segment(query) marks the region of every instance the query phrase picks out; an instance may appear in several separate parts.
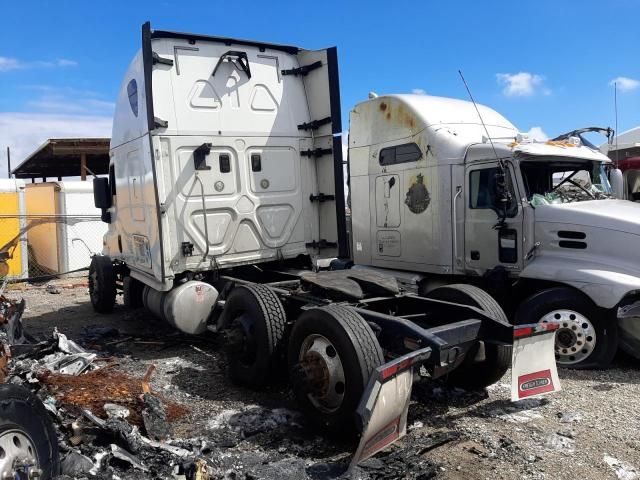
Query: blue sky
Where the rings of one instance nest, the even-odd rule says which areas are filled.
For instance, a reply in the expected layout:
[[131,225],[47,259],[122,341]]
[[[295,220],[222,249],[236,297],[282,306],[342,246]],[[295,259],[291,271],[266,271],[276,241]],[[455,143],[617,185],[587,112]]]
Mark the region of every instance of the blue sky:
[[640,32],[636,24],[640,15],[640,4],[637,0],[516,2],[512,1],[343,1],[304,2],[294,1],[119,1],[101,2],[60,0],[56,2],[35,1],[3,2],[0,35],[0,177],[6,174],[5,146],[11,145],[14,165],[49,136],[109,135],[114,102],[123,75],[130,60],[140,45],[140,25],[150,19],[154,28],[254,39],[313,48],[338,45],[342,101],[345,130],[349,108],[373,90],[379,93],[424,92],[428,94],[467,98],[456,70],[462,69],[477,101],[498,110],[522,130],[550,136],[586,125],[614,125],[613,89],[609,82],[619,77],[619,131],[640,125]]

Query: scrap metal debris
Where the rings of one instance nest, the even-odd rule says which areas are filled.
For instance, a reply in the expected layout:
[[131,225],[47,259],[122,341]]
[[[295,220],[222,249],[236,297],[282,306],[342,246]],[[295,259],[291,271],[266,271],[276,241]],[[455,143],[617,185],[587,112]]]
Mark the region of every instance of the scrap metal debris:
[[133,455],[128,452],[115,444],[110,444],[111,450],[113,456],[118,459],[126,462],[130,464],[134,467],[145,472],[150,471],[147,467],[143,465],[141,461]]
[[90,472],[94,465],[94,462],[88,457],[76,451],[71,451],[61,460],[61,471],[66,475],[76,477],[82,474]]
[[[175,463],[187,461],[196,466],[191,474],[182,477],[187,480],[208,479],[207,462],[200,458],[198,449],[189,449],[163,442],[169,438],[171,422],[187,414],[189,409],[177,403],[169,401],[152,391],[150,381],[156,366],[151,365],[142,379],[119,370],[116,363],[94,351],[89,351],[55,328],[50,338],[43,340],[36,339],[26,333],[21,320],[26,302],[12,300],[0,295],[0,382],[9,381],[27,386],[41,398],[47,410],[52,416],[59,433],[60,449],[64,454],[61,462],[62,478],[78,478],[86,474],[95,476],[111,471],[107,478],[116,478],[115,472],[132,468],[157,478],[157,468],[173,468]],[[93,342],[115,334],[112,330],[91,331]]]
[[142,397],[142,401],[144,405],[142,412],[143,423],[148,436],[153,439],[161,441],[167,438],[170,434],[167,410],[163,401],[157,396],[150,393],[144,393]]
[[[61,478],[133,478],[140,479],[209,480],[216,478],[243,480],[279,479],[283,480],[343,478],[349,464],[348,446],[331,442],[306,430],[300,413],[285,408],[270,408],[248,403],[239,409],[227,408],[202,421],[198,437],[182,438],[176,432],[182,432],[185,424],[176,421],[191,412],[182,404],[167,398],[152,389],[153,375],[160,371],[165,376],[168,371],[217,372],[186,361],[166,360],[161,364],[142,367],[122,357],[122,345],[137,345],[139,341],[165,349],[169,346],[182,345],[193,346],[179,336],[160,339],[144,333],[122,334],[113,327],[91,326],[72,338],[55,328],[49,338],[35,339],[23,330],[21,319],[25,304],[1,297],[0,313],[4,322],[0,334],[9,327],[18,334],[11,336],[17,343],[3,355],[0,350],[0,375],[4,373],[8,381],[24,384],[41,398],[57,429],[61,458]],[[455,431],[407,438],[403,444],[370,459],[351,476],[351,480],[410,478],[429,479],[437,473],[437,466],[425,457],[426,452],[459,438]],[[159,380],[163,392],[174,394],[174,385],[165,385]],[[194,350],[210,360],[212,355],[196,346]],[[300,456],[317,458],[311,463]],[[195,386],[199,380],[190,380]]]
[[[146,404],[142,399],[143,393],[142,381],[128,374],[115,369],[115,365],[111,365],[80,375],[68,375],[46,371],[37,378],[48,387],[53,394],[62,404],[90,410],[94,415],[103,418],[108,418],[104,405],[115,403],[128,409],[130,413],[128,419],[131,424],[141,427],[144,425],[142,410]],[[175,420],[186,414],[188,410],[185,407],[172,402],[166,402],[166,420],[170,421]]]
[[370,458],[361,463],[359,468],[365,471],[371,480],[414,479],[428,480],[435,477],[437,473],[437,466],[423,456],[426,452],[450,442],[458,440],[460,436],[459,432],[451,431],[435,433],[416,440],[403,448],[396,447],[382,452],[375,457]]
[[19,301],[11,300],[0,294],[0,324],[2,328],[0,340],[10,345],[21,344],[27,341],[22,325],[21,318],[24,312],[26,304],[24,300]]

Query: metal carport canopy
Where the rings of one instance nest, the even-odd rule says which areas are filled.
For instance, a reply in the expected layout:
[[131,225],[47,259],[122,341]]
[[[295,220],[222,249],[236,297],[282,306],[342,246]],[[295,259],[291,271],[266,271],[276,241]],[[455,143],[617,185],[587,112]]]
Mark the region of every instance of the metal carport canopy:
[[[88,173],[92,172],[97,175],[108,174],[110,138],[68,138],[64,139],[50,138],[30,155],[17,167],[11,171],[16,178],[25,179],[66,177],[83,176]],[[86,170],[82,167],[86,165]]]

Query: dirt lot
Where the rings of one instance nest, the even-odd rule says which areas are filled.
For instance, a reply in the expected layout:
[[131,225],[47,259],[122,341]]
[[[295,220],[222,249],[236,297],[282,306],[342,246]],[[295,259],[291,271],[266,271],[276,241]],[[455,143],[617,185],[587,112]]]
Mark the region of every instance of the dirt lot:
[[[640,384],[640,365],[631,359],[619,357],[608,371],[560,371],[563,391],[547,399],[523,401],[520,405],[509,404],[509,376],[482,394],[447,389],[435,384],[416,386],[409,415],[410,433],[401,443],[367,462],[354,476],[364,478],[519,479],[631,479],[640,478]],[[55,295],[43,290],[7,291],[11,297],[24,297],[27,303],[24,323],[27,330],[37,337],[48,337],[55,326],[72,339],[82,342],[84,328],[92,325],[113,326],[120,333],[114,338],[103,342],[103,354],[116,356],[117,368],[141,377],[151,363],[158,367],[152,379],[152,388],[166,397],[188,407],[191,413],[173,423],[173,437],[202,445],[201,452],[215,465],[212,478],[272,478],[287,479],[310,478],[336,478],[343,469],[352,446],[337,439],[326,439],[310,433],[295,410],[295,403],[285,381],[261,393],[234,387],[227,379],[218,338],[209,336],[190,339],[177,334],[142,310],[129,311],[119,304],[113,314],[105,316],[94,314],[85,288],[72,288]],[[167,478],[167,469],[155,467],[154,478]],[[143,478],[136,472],[129,478]]]

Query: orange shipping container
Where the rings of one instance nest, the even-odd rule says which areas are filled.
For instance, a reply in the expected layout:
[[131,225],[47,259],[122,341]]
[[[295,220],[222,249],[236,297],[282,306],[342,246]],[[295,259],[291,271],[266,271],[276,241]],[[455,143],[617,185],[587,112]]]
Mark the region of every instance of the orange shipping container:
[[23,278],[28,277],[28,257],[26,225],[25,185],[22,180],[0,179],[0,278],[7,276],[11,278]]

